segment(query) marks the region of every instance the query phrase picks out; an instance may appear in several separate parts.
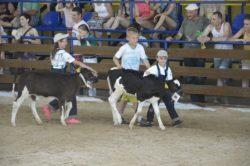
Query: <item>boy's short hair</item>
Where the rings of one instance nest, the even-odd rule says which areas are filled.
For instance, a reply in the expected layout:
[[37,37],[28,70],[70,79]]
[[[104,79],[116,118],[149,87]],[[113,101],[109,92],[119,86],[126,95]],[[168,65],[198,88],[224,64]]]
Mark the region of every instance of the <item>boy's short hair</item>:
[[29,20],[28,23],[31,21],[31,16],[30,15],[26,13],[23,13],[19,16],[22,17],[22,16]]
[[250,15],[248,13],[246,16],[245,14],[244,20],[250,20]]
[[217,11],[213,13],[213,15],[217,15],[221,20],[222,18],[222,13],[219,11]]
[[72,10],[72,12],[76,12],[79,16],[79,14],[82,15],[82,9],[81,8],[77,6],[78,7],[74,7]]
[[132,24],[131,27],[133,27],[137,29],[138,33],[142,32],[141,31],[141,25],[138,23],[136,22]]
[[126,34],[132,33],[135,34],[139,34],[138,30],[134,27],[131,27],[127,28]]

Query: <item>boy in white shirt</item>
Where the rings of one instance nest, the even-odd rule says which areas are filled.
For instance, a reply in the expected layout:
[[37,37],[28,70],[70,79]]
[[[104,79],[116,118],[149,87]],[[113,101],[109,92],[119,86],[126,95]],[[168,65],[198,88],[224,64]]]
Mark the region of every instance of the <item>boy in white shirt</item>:
[[[113,58],[113,60],[117,68],[121,69],[121,68],[134,70],[139,71],[139,69],[141,61],[142,61],[144,65],[148,68],[150,67],[150,66],[149,62],[145,53],[144,47],[140,44],[138,43],[139,35],[138,31],[137,29],[133,27],[129,27],[127,30],[126,34],[128,42],[122,46],[120,48]],[[125,101],[121,100],[120,105],[118,108],[118,111],[119,109],[121,115],[123,114],[127,101]],[[124,120],[123,123],[126,123]],[[121,64],[120,62],[121,59]]]
[[[144,76],[151,74],[152,74],[158,77],[159,79],[168,81],[173,80],[173,77],[172,72],[168,64],[167,57],[168,59],[168,53],[164,50],[159,50],[157,54],[157,59],[156,57],[157,63],[157,64],[152,66],[147,70],[145,71]],[[174,106],[174,102],[172,99],[172,94],[169,93],[162,97],[162,99],[172,120],[172,124],[173,126],[177,126],[181,124],[182,122],[179,117],[176,111]],[[152,106],[151,104],[147,113],[147,121],[143,120],[140,121],[140,126],[145,127],[150,127],[152,126],[151,123],[153,121],[154,117],[154,111]]]

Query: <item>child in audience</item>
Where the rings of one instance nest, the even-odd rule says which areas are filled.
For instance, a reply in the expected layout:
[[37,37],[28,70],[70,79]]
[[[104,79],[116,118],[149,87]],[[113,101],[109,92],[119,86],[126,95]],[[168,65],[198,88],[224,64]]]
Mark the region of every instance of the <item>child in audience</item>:
[[[77,37],[77,38],[80,42],[82,47],[83,46],[97,46],[97,45],[96,41],[92,40],[88,40],[87,38],[94,38],[94,35],[91,34],[89,28],[86,24],[81,24],[78,28],[78,33],[79,33]],[[97,56],[93,55],[86,55],[84,56],[83,57],[83,62],[86,63],[97,63]],[[96,96],[96,88],[91,88],[93,89],[89,89],[88,93],[90,97],[91,96]]]
[[[250,42],[250,15],[246,15],[244,19],[244,27],[239,30],[230,40],[233,41],[237,41]],[[250,60],[242,60],[242,70],[250,70]],[[242,87],[245,88],[249,88],[249,79],[243,79],[242,82]],[[250,50],[250,45],[244,45],[244,49],[246,50]],[[243,36],[243,37],[241,40],[240,37]]]

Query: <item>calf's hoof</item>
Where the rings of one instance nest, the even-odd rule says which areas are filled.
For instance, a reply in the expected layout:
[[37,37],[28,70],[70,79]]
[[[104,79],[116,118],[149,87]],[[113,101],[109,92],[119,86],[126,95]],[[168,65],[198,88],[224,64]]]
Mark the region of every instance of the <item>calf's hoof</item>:
[[61,121],[61,123],[63,126],[67,126],[66,122],[65,121]]
[[133,128],[133,125],[131,123],[129,126],[130,130],[134,129]]
[[37,121],[38,126],[39,125],[42,125],[42,121]]
[[16,127],[16,126],[15,122],[11,122],[12,126],[15,127]]
[[161,130],[165,130],[167,129],[163,126],[159,126]]

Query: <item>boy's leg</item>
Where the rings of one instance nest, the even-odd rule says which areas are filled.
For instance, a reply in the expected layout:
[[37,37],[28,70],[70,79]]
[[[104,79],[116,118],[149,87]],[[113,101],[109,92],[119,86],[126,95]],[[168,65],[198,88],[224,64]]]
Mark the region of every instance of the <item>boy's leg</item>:
[[182,123],[182,122],[179,117],[179,116],[176,111],[174,105],[174,103],[171,98],[171,94],[168,94],[164,96],[163,95],[162,99],[166,107],[172,121],[172,125],[175,126],[177,126]]
[[128,124],[130,123],[125,120],[124,119],[122,116],[124,112],[125,108],[127,104],[127,101],[125,101],[121,100],[120,103],[117,104],[117,107],[120,114],[122,118],[122,124]]
[[120,103],[117,104],[117,107],[120,114],[123,115],[125,108],[127,104],[127,101],[125,101],[121,100]]
[[152,104],[150,104],[147,114],[147,121],[151,123],[152,121],[153,123],[154,115],[154,110]]

